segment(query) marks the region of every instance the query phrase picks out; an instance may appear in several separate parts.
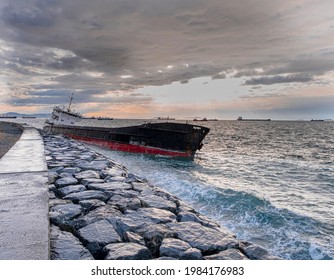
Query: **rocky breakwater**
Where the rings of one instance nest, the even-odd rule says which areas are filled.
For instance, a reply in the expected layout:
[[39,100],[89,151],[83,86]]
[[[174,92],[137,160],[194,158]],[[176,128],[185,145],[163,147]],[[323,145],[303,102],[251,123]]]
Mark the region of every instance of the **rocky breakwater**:
[[50,235],[51,259],[106,259],[110,260],[175,259],[206,259],[210,260],[217,259],[235,260],[244,259],[276,259],[265,250],[245,242],[236,239],[230,232],[196,211],[178,198],[163,190],[154,186],[130,173],[124,167],[109,159],[88,149],[82,144],[62,136],[44,135],[46,157],[49,170],[50,212]]

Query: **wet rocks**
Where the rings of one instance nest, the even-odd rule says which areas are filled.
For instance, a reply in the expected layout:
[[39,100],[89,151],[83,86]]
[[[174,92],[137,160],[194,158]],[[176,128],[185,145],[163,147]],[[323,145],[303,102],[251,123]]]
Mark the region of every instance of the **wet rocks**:
[[101,220],[94,223],[88,225],[78,230],[78,236],[83,242],[86,246],[89,251],[94,255],[98,255],[107,244],[118,242],[121,242],[121,238],[114,229],[112,225],[105,220]]
[[78,183],[78,180],[73,177],[70,174],[68,177],[64,177],[59,179],[55,181],[55,185],[60,188],[63,187],[76,184]]
[[94,260],[94,258],[90,252],[82,244],[73,234],[68,232],[59,230],[59,228],[55,226],[51,226],[50,231],[50,245],[51,249],[50,256],[51,260],[74,260],[78,259],[87,260]]
[[152,255],[148,248],[142,245],[135,243],[130,242],[128,243],[110,244],[106,246],[104,248],[107,253],[106,260],[139,260],[152,259]]
[[151,259],[245,259],[274,258],[264,250],[256,246],[237,240],[233,235],[213,221],[195,211],[194,209],[168,192],[153,186],[129,172],[123,167],[109,159],[88,149],[82,144],[62,136],[44,135],[45,149],[49,171],[50,212],[51,232],[50,242],[52,259],[97,259],[120,260],[131,259],[136,260]]
[[79,201],[86,200],[97,199],[102,201],[106,201],[108,200],[108,196],[103,192],[102,191],[90,190],[86,190],[86,191],[71,193],[65,196],[64,198],[65,200],[68,199],[74,202],[74,203],[78,203]]
[[236,239],[227,232],[219,231],[218,229],[214,229],[203,226],[201,224],[194,222],[185,222],[181,223],[172,223],[168,225],[172,230],[176,232],[178,238],[189,243],[191,246],[200,250],[204,253],[210,253],[216,251],[221,251],[225,250],[229,248],[233,248],[238,247],[238,243]]
[[171,257],[177,259],[201,260],[202,258],[202,254],[200,250],[191,247],[189,243],[186,242],[179,239],[173,238],[165,238],[162,243],[160,247],[160,256],[165,257]]
[[247,260],[248,258],[242,253],[237,249],[227,249],[227,250],[219,252],[219,253],[211,255],[205,257],[206,260]]

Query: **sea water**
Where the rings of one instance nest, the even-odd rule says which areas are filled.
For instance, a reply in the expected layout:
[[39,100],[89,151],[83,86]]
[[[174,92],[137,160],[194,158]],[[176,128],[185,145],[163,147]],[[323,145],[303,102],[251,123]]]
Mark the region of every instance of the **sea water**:
[[[261,246],[273,254],[285,259],[334,259],[334,122],[280,121],[255,122],[247,121],[213,121],[194,124],[208,126],[211,130],[205,139],[203,149],[198,152],[193,160],[172,159],[167,157],[117,152],[91,146],[90,147],[110,158],[124,165],[132,172],[177,196],[191,205],[198,211],[210,217],[233,232],[238,238]],[[83,120],[82,125],[109,126],[135,125],[143,123],[143,120],[115,120],[109,121]]]

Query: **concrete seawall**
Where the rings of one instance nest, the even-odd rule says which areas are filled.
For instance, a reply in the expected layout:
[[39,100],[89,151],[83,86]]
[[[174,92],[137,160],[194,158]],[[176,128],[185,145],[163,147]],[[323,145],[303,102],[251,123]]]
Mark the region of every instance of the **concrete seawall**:
[[49,227],[48,216],[47,167],[45,161],[43,140],[37,130],[26,125],[22,125],[23,132],[20,138],[16,143],[0,160],[0,259],[14,259],[18,260],[49,259]]

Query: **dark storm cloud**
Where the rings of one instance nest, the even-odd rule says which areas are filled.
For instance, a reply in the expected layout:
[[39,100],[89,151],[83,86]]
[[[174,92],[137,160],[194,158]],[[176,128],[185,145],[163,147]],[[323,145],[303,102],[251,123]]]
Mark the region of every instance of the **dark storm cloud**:
[[264,85],[309,82],[319,75],[334,70],[333,50],[331,39],[334,35],[332,11],[333,1],[325,0],[306,1],[298,0],[269,1],[265,0],[252,1],[206,0],[75,0],[2,0],[0,4],[0,57],[6,63],[4,68],[12,71],[1,71],[5,79],[24,91],[32,95],[38,89],[50,89],[52,94],[57,94],[57,89],[82,92],[86,90],[93,95],[109,91],[132,91],[138,88],[151,85],[159,86],[205,76],[215,79],[223,79],[233,74],[235,78],[246,77],[245,85]]
[[19,7],[14,4],[10,3],[10,4],[2,9],[2,18],[5,23],[11,26],[18,27],[22,26],[39,27],[50,27],[54,24],[55,14],[51,11],[46,8],[35,6],[31,6]]
[[253,78],[246,81],[245,81],[244,85],[269,85],[287,83],[301,83],[308,82],[313,80],[313,77],[309,74],[292,74],[294,75],[280,76],[282,75],[274,76],[266,76],[257,78]]

